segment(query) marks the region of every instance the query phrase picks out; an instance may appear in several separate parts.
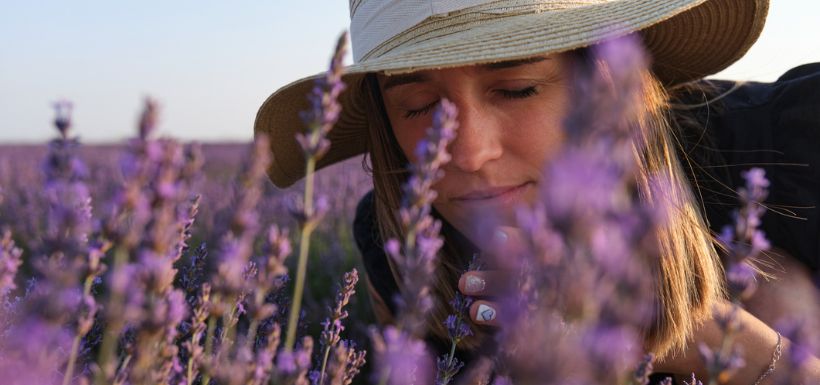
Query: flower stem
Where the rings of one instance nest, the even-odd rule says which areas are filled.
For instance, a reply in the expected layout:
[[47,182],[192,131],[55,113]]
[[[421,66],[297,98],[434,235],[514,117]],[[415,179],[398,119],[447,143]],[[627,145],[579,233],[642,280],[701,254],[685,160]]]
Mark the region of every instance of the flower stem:
[[304,199],[304,209],[306,219],[303,226],[300,239],[300,247],[296,278],[293,299],[289,313],[286,338],[285,343],[285,351],[292,352],[295,343],[297,326],[304,289],[305,279],[310,241],[310,237],[315,226],[315,224],[311,217],[313,213],[313,201],[314,173],[316,164],[316,160],[313,156],[307,159]]
[[320,371],[320,376],[319,385],[323,384],[326,370],[326,366],[329,356],[330,350],[330,346],[326,346],[325,349],[323,356],[323,359]]
[[254,319],[250,321],[250,323],[248,331],[247,340],[251,345],[251,347],[255,346],[255,340],[259,323],[259,321],[255,319]]
[[[212,316],[209,317],[208,326],[206,334],[205,351],[205,357],[210,357],[213,347],[213,336],[215,331],[216,323],[216,318]],[[207,372],[203,374],[202,385],[209,385],[210,381],[210,376]]]
[[[69,359],[64,376],[62,384],[64,385],[68,385],[70,382],[74,372],[74,368],[78,353],[79,345],[84,334],[77,333],[73,340],[70,352]],[[83,290],[83,297],[88,296],[89,294],[95,277],[94,274],[89,274],[84,281]]]
[[[106,328],[98,357],[98,365],[100,370],[96,373],[95,384],[100,385],[107,383],[109,379],[114,377],[116,366],[112,369],[108,362],[111,358],[116,356],[117,341],[122,322],[118,319],[108,320],[108,325]],[[116,275],[125,265],[128,259],[128,251],[124,247],[120,247],[115,251],[113,268],[111,272],[111,279],[117,279]],[[117,317],[121,317],[122,309],[123,296],[119,289],[115,288],[112,292],[110,300],[108,314],[113,314]]]

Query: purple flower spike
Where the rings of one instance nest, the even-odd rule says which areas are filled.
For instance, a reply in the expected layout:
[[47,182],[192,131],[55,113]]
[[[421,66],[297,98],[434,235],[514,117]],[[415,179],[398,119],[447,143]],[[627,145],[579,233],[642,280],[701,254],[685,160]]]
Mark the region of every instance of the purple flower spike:
[[[687,385],[703,385],[703,383],[697,379],[694,373],[692,373],[690,382],[684,381],[684,384]],[[671,383],[671,379],[669,382]]]
[[640,362],[633,375],[633,383],[640,385],[649,385],[649,377],[653,371],[653,367],[654,355],[650,353],[645,355],[643,360]]
[[430,279],[433,275],[436,255],[443,244],[439,232],[441,224],[431,216],[431,205],[436,196],[432,187],[442,176],[441,167],[450,160],[450,155],[447,151],[447,147],[454,138],[457,126],[455,105],[444,98],[434,113],[432,127],[427,130],[427,137],[416,145],[416,162],[411,166],[410,175],[403,187],[403,202],[399,214],[405,234],[403,241],[389,239],[385,244],[385,251],[395,262],[402,276],[401,295],[398,301],[402,314],[400,318],[403,329],[415,335],[422,335],[425,316],[433,304],[429,294]]
[[725,263],[727,267],[727,280],[732,298],[738,299],[747,298],[753,294],[756,288],[756,276],[757,272],[751,265],[760,253],[769,250],[770,244],[762,231],[758,228],[761,223],[761,217],[766,210],[762,203],[767,198],[769,182],[766,178],[764,170],[760,168],[752,168],[742,174],[746,182],[745,186],[737,190],[741,206],[734,214],[735,224],[725,226],[718,238],[728,250]]
[[321,334],[320,344],[324,350],[329,350],[341,340],[341,332],[345,330],[342,321],[348,317],[348,312],[343,308],[349,303],[350,299],[355,293],[355,287],[359,279],[357,270],[354,269],[349,272],[344,274],[343,283],[337,292],[336,296],[335,307],[331,309],[331,316],[322,323],[324,328]]
[[246,290],[247,284],[245,276],[245,270],[249,262],[253,249],[253,243],[258,231],[258,217],[256,206],[262,195],[261,188],[267,167],[270,161],[268,142],[266,137],[258,136],[253,144],[250,158],[246,161],[245,170],[240,180],[238,201],[236,205],[229,232],[222,240],[220,260],[214,289],[216,294],[220,295],[222,300],[228,302],[216,304],[217,307],[223,307],[228,303],[235,300],[238,295]]
[[343,283],[337,292],[336,296],[335,307],[330,309],[331,315],[322,323],[323,327],[320,338],[320,345],[323,351],[319,374],[319,384],[323,384],[326,373],[326,370],[330,353],[341,340],[341,334],[344,329],[342,321],[348,317],[348,313],[344,308],[348,303],[355,292],[355,287],[359,279],[357,270],[354,269],[349,272],[344,274]]
[[777,384],[807,384],[816,383],[816,377],[811,364],[820,350],[820,332],[817,328],[812,326],[816,324],[815,320],[793,315],[786,319],[779,321],[775,328],[782,334],[782,338],[791,342],[786,351],[781,352],[789,356],[788,360],[778,362],[776,368],[777,372],[789,374]]
[[64,139],[68,137],[68,131],[71,125],[71,116],[73,105],[70,101],[63,100],[56,102],[53,106],[55,110],[55,117],[54,124]]
[[[539,383],[609,383],[615,378],[622,378],[636,368],[644,355],[641,340],[657,309],[653,301],[654,285],[651,265],[659,256],[655,230],[662,219],[659,210],[647,208],[635,189],[644,185],[636,176],[637,164],[633,137],[639,132],[637,124],[643,116],[640,110],[647,58],[636,39],[625,38],[602,43],[589,51],[590,55],[578,58],[570,87],[570,110],[564,122],[567,144],[545,167],[540,187],[540,201],[516,211],[517,224],[522,231],[523,250],[502,250],[503,264],[518,270],[517,287],[499,301],[502,327],[496,337],[500,345],[502,366],[515,383],[537,378]],[[638,378],[646,376],[648,368],[644,367]]]
[[138,135],[141,140],[147,140],[153,132],[154,132],[158,122],[158,105],[155,100],[149,98],[145,98],[145,105],[138,124]]
[[374,372],[374,383],[379,383],[391,385],[407,385],[427,383],[430,378],[432,361],[423,342],[406,333],[392,326],[387,326],[382,333],[371,331],[371,338],[376,355],[376,368]]
[[16,288],[15,279],[18,269],[22,262],[22,250],[16,247],[11,235],[10,230],[5,229],[0,240],[0,304],[4,303],[7,294]]
[[307,158],[313,158],[317,160],[323,156],[330,147],[330,143],[326,137],[337,120],[341,111],[341,106],[338,102],[338,98],[345,86],[341,79],[343,72],[342,62],[347,50],[347,33],[344,33],[339,39],[326,76],[317,80],[309,97],[311,109],[301,114],[302,119],[308,124],[308,132],[297,134],[296,138],[303,150]]
[[360,371],[366,361],[366,351],[362,350],[356,350],[355,344],[349,341],[343,341],[335,347],[333,353],[334,359],[329,366],[329,371],[330,384],[350,385],[355,377]]
[[296,139],[304,151],[305,157],[305,184],[301,207],[293,211],[300,224],[301,230],[300,248],[296,272],[294,292],[289,313],[285,341],[285,350],[290,351],[295,343],[297,325],[301,307],[307,271],[308,255],[311,234],[329,207],[327,198],[320,198],[314,201],[314,175],[318,161],[330,147],[330,142],[327,136],[341,113],[341,108],[337,100],[345,86],[341,79],[343,71],[342,61],[347,47],[347,34],[345,31],[339,38],[330,66],[324,78],[317,79],[312,93],[309,97],[312,108],[300,114],[308,126],[306,132],[296,134]]

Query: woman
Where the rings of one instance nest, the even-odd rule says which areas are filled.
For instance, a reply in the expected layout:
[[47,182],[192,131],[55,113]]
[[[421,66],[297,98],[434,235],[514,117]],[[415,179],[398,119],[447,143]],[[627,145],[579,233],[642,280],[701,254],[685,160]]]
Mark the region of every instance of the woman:
[[[392,308],[391,296],[399,290],[392,278],[395,273],[381,250],[380,240],[401,236],[395,213],[399,204],[403,170],[414,155],[412,150],[430,123],[430,112],[443,97],[454,102],[459,111],[460,130],[450,148],[452,160],[445,168],[444,178],[434,186],[439,196],[433,206],[444,221],[445,250],[435,280],[436,307],[429,325],[434,339],[445,337],[442,322],[455,290],[479,297],[470,314],[478,325],[495,326],[495,319],[477,311],[481,305],[492,308],[493,289],[504,286],[509,279],[496,271],[460,273],[475,244],[481,245],[486,235],[473,227],[476,213],[490,206],[502,214],[502,237],[517,239],[511,218],[514,205],[533,202],[542,166],[561,149],[564,141],[561,123],[569,109],[570,73],[589,57],[586,47],[616,36],[639,33],[653,61],[651,70],[640,74],[644,81],[640,92],[645,108],[638,124],[653,141],[638,143],[649,152],[641,165],[645,174],[658,169],[671,170],[677,210],[661,235],[663,247],[657,296],[665,306],[647,337],[647,348],[660,357],[656,370],[674,373],[705,372],[695,350],[700,341],[714,347],[720,340],[720,331],[711,316],[713,305],[721,305],[721,272],[716,252],[688,179],[699,177],[676,156],[675,134],[687,130],[687,119],[670,119],[670,88],[725,69],[747,51],[761,31],[768,8],[767,0],[589,1],[578,2],[523,0],[384,1],[352,0],[351,5],[351,35],[355,62],[345,78],[349,90],[341,95],[342,115],[329,137],[333,147],[319,163],[319,168],[368,151],[372,161],[375,193],[363,202],[356,233],[372,235],[357,238],[365,258],[380,319],[388,323]],[[298,111],[308,109],[303,98],[313,84],[310,77],[284,87],[267,100],[258,113],[255,130],[270,135],[274,162],[268,174],[282,188],[300,179],[305,165],[293,136],[299,126]],[[779,334],[745,312],[742,345],[746,352],[746,369],[732,378],[733,383],[770,383],[779,373],[766,372],[780,346]],[[467,343],[469,349],[477,349],[482,335]]]

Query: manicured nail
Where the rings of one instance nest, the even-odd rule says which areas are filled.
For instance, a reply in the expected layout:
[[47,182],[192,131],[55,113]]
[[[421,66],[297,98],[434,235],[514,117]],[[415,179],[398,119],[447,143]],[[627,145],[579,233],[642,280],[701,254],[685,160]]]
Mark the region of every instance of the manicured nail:
[[480,304],[477,313],[477,320],[480,321],[485,322],[494,320],[496,317],[496,310],[489,306],[484,304]]
[[486,284],[484,279],[473,275],[468,275],[466,279],[465,288],[466,292],[472,294],[479,293],[484,290]]
[[494,235],[495,239],[495,240],[498,244],[502,244],[506,243],[509,237],[507,233],[505,231],[501,230],[496,230]]

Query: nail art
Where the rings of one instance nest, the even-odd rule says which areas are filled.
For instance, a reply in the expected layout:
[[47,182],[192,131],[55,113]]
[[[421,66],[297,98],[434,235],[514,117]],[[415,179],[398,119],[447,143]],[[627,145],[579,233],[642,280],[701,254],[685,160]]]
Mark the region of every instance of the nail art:
[[507,233],[505,231],[501,230],[496,230],[494,235],[495,239],[495,241],[499,244],[505,244],[509,237]]
[[479,293],[484,290],[486,285],[485,280],[479,277],[472,275],[466,277],[465,290],[470,294]]
[[484,304],[480,304],[477,313],[477,317],[476,317],[478,321],[482,321],[484,322],[491,321],[496,318],[496,310],[489,306]]

